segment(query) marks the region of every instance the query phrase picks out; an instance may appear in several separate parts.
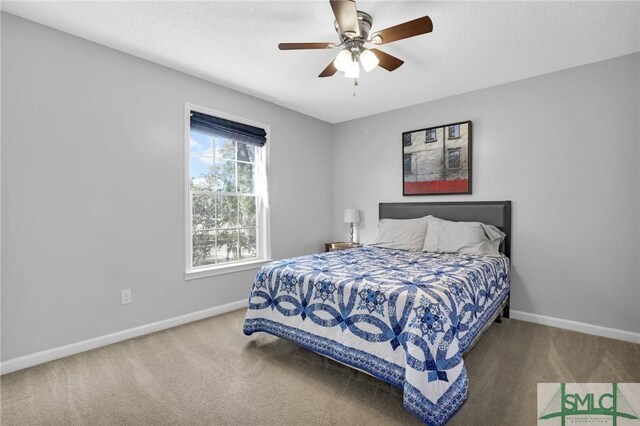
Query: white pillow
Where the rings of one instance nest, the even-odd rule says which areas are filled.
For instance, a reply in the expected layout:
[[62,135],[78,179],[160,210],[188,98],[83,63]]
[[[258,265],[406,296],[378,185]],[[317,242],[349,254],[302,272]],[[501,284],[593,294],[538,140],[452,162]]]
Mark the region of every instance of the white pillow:
[[427,224],[428,222],[427,231],[422,251],[433,252],[438,252],[438,237],[440,228],[442,222],[445,222],[445,220],[432,216],[427,216]]
[[480,256],[492,256],[497,257],[502,256],[499,252],[499,248],[500,244],[505,237],[504,233],[494,226],[485,224],[478,222],[458,222],[448,221],[430,216],[428,219],[427,231],[423,247],[423,251],[450,253],[456,253]]
[[415,219],[381,219],[378,224],[378,232],[373,244],[382,247],[411,250],[422,250],[424,244],[425,236],[427,232],[427,216]]

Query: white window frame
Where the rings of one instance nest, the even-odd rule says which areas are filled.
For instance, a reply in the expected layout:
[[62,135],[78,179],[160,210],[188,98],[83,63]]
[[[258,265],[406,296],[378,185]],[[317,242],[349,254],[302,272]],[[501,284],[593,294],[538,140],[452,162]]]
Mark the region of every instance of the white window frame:
[[[269,156],[270,125],[190,103],[185,103],[184,124],[184,201],[185,213],[184,220],[185,242],[185,280],[189,280],[259,268],[271,260],[270,231],[270,212],[268,196]],[[243,260],[194,268],[192,261],[192,203],[190,187],[190,151],[191,111],[195,111],[205,114],[253,126],[263,128],[266,132],[267,143],[261,149],[256,149],[255,164],[256,188],[256,241],[257,259]]]

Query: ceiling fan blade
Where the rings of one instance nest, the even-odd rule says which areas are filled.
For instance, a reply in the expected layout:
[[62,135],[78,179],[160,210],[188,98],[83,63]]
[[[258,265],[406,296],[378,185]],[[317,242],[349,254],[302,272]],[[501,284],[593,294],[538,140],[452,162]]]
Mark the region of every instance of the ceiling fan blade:
[[291,50],[312,49],[321,49],[332,48],[336,46],[334,43],[280,43],[277,47],[281,50]]
[[333,61],[317,76],[322,78],[325,77],[329,77],[334,75],[337,71],[336,67],[334,65]]
[[354,0],[330,0],[330,4],[331,6],[340,30],[349,37],[360,36],[359,24],[358,21],[356,5]]
[[433,25],[431,19],[427,16],[425,16],[420,18],[397,25],[377,32],[372,35],[371,39],[373,44],[384,44],[412,37],[433,31]]
[[379,61],[378,67],[379,66],[389,71],[393,71],[401,66],[405,62],[401,60],[380,50],[375,48],[371,48],[370,50],[375,54]]

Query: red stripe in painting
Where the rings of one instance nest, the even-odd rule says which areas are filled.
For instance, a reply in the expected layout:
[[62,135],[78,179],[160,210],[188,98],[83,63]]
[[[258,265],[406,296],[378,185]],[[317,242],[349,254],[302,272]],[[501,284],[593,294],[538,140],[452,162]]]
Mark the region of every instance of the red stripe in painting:
[[409,182],[404,182],[404,192],[406,195],[411,194],[427,194],[450,193],[468,193],[468,179],[458,179],[456,180],[441,180],[431,181]]

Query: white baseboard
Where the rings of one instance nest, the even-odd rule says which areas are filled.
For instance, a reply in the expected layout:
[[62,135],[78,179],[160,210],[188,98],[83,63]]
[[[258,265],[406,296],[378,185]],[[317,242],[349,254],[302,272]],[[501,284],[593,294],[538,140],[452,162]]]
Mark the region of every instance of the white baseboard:
[[535,314],[514,310],[510,310],[510,317],[514,319],[545,325],[571,330],[588,334],[600,336],[640,344],[640,333],[636,333],[628,331],[611,328],[595,325],[569,320]]
[[126,340],[177,326],[209,317],[218,315],[248,306],[248,299],[246,299],[210,308],[152,323],[109,334],[62,346],[11,359],[0,363],[0,373],[2,375],[68,356]]
[[[115,343],[177,326],[243,308],[249,304],[247,299],[206,309],[129,329],[66,345],[11,359],[0,363],[0,374],[6,374],[47,362]],[[514,319],[576,331],[589,334],[621,340],[640,344],[640,333],[637,333],[552,317],[529,313],[515,310],[510,310],[510,317]]]

